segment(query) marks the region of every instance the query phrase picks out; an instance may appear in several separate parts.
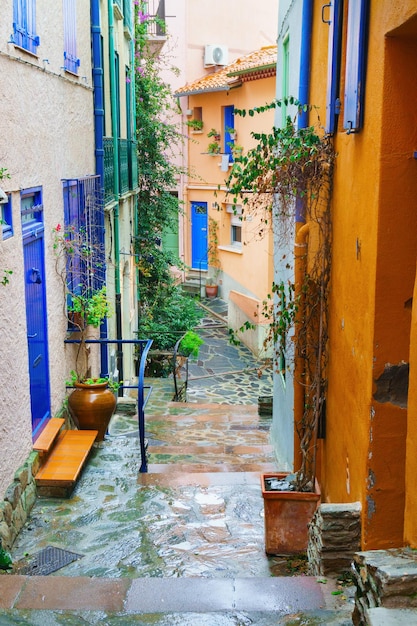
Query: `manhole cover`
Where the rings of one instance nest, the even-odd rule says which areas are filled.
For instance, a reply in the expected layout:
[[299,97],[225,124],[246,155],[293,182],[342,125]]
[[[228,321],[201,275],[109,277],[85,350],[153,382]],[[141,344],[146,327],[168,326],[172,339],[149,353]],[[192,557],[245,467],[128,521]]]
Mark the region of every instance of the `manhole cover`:
[[65,566],[70,563],[83,557],[84,555],[79,554],[51,546],[47,546],[33,557],[33,559],[19,571],[19,574],[28,575],[47,575]]

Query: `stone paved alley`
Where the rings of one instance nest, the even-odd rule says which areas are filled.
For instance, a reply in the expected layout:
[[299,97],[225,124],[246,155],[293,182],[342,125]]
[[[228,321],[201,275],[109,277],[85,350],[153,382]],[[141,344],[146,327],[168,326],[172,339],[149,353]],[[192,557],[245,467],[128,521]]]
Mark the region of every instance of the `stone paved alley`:
[[[132,414],[130,401],[121,403],[104,442],[96,446],[71,499],[38,499],[29,520],[15,544],[12,554],[17,576],[4,575],[0,581],[0,608],[0,624],[110,624],[198,625],[351,624],[352,603],[342,595],[332,595],[336,581],[319,584],[316,579],[305,576],[290,577],[301,563],[264,554],[263,509],[259,473],[276,469],[272,449],[268,442],[269,418],[258,417],[257,397],[271,392],[271,374],[258,378],[258,365],[246,349],[228,345],[226,331],[214,322],[214,332],[207,332],[198,360],[190,366],[189,403],[172,403],[172,380],[153,380],[154,389],[146,413],[147,435],[149,442],[149,474],[138,474],[140,464],[136,415]],[[80,555],[73,562],[47,576],[26,576],[31,558],[49,545]]]

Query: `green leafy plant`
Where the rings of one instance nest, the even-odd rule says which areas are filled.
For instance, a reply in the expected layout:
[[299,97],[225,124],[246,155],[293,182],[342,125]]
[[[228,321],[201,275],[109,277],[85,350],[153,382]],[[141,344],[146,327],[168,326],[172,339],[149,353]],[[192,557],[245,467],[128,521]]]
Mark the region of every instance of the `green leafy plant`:
[[213,137],[213,139],[217,142],[221,141],[220,140],[220,134],[216,129],[212,128],[207,134],[208,139],[209,138]]
[[185,356],[191,356],[196,358],[198,356],[200,347],[204,342],[202,338],[194,331],[188,331],[181,340],[179,348],[181,353]]
[[221,148],[220,144],[217,141],[209,143],[208,148],[208,153],[211,155],[215,155],[220,154],[221,150]]
[[[301,464],[295,476],[295,488],[299,491],[311,491],[314,487],[318,427],[326,398],[328,347],[328,300],[330,284],[331,244],[331,224],[330,205],[335,154],[331,138],[324,133],[319,124],[298,129],[295,121],[301,111],[314,111],[313,107],[303,105],[292,97],[248,110],[235,110],[235,115],[252,117],[273,108],[294,105],[298,112],[294,119],[288,118],[283,128],[272,128],[270,132],[251,133],[256,145],[245,154],[237,155],[226,183],[234,206],[239,203],[243,208],[243,219],[255,212],[260,220],[260,236],[269,231],[273,223],[277,244],[275,249],[283,251],[276,263],[282,275],[289,275],[287,280],[278,280],[271,285],[271,291],[264,303],[263,315],[271,322],[268,340],[275,347],[275,366],[284,377],[288,371],[293,377],[297,402],[295,406],[295,427],[299,441]],[[293,257],[288,250],[291,240],[294,247]],[[296,231],[296,206],[300,225]]]
[[188,120],[186,123],[188,127],[195,131],[200,131],[202,130],[204,125],[203,120],[195,119],[191,119],[193,120]]
[[12,569],[13,565],[12,564],[12,560],[11,555],[0,546],[0,570],[7,570]]
[[56,270],[61,279],[66,303],[65,313],[69,324],[69,328],[79,333],[79,341],[75,358],[76,382],[83,382],[91,376],[89,358],[90,352],[86,342],[89,327],[98,328],[104,319],[109,317],[114,313],[107,295],[106,286],[97,287],[96,272],[100,270],[101,249],[100,244],[92,242],[84,228],[77,229],[74,225],[69,225],[65,228],[59,224],[52,229],[53,246],[56,262]]

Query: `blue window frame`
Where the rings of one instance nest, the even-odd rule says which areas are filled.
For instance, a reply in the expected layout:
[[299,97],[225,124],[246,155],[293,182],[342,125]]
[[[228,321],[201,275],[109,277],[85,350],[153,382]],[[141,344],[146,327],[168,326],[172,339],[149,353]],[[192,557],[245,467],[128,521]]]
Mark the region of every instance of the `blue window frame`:
[[224,106],[224,113],[223,117],[224,119],[224,153],[229,155],[229,162],[233,162],[233,154],[234,140],[235,142],[233,131],[235,127],[234,124],[234,105]]
[[80,60],[77,56],[76,41],[76,7],[75,0],[63,0],[64,32],[64,64],[65,70],[74,74],[77,74],[80,64]]
[[105,282],[104,225],[104,213],[100,190],[100,176],[91,176],[79,179],[67,179],[63,181],[65,233],[66,238],[74,243],[74,248],[79,254],[74,254],[70,261],[71,265],[67,267],[68,288],[71,293],[90,294],[104,286]]
[[2,236],[3,240],[9,238],[13,236],[12,211],[12,204],[11,195],[7,193],[7,202],[0,203],[0,226],[2,230]]
[[327,89],[326,108],[326,118],[325,129],[326,133],[335,133],[337,121],[337,116],[340,110],[340,96],[339,92],[340,84],[341,52],[343,17],[343,0],[332,0],[328,7],[330,12],[328,24],[329,24],[328,57]]
[[18,46],[34,54],[36,54],[40,42],[39,38],[36,34],[36,0],[14,0],[13,7],[13,43]]
[[363,127],[365,83],[366,65],[367,33],[369,5],[369,0],[349,0],[348,5],[348,17],[347,38],[345,84],[344,111],[344,127],[349,133],[358,131]]

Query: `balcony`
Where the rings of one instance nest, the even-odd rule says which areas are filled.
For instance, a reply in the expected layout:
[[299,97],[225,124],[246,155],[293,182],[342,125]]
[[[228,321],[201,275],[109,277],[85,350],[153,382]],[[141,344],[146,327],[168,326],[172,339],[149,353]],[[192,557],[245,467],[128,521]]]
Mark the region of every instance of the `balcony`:
[[157,56],[167,40],[166,29],[165,0],[148,0],[148,9],[151,20],[148,24],[147,40],[150,53]]
[[[119,138],[118,142],[119,154],[119,162],[118,166],[119,174],[119,196],[137,189],[138,183],[137,160],[137,142],[131,140]],[[113,139],[105,136],[104,141],[104,201],[106,205],[114,200],[114,165],[113,158],[114,152]]]

